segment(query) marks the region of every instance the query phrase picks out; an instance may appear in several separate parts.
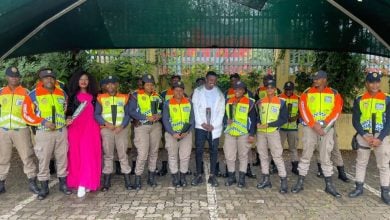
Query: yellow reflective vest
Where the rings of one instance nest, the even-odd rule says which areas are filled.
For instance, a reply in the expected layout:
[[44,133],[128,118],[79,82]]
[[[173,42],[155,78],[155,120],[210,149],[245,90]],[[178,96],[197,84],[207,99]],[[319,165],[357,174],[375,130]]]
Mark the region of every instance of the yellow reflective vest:
[[26,128],[27,127],[26,123],[23,118],[22,113],[22,108],[23,102],[26,96],[28,96],[29,91],[21,86],[16,87],[13,92],[10,87],[6,86],[0,90],[0,127],[11,130],[16,129]]
[[173,98],[169,99],[169,109],[170,123],[174,132],[179,133],[181,132],[185,123],[189,123],[190,122],[191,104],[188,99],[183,97],[181,103],[179,103],[174,99]]
[[[226,126],[225,133],[226,133],[232,136],[241,136],[249,133],[248,130],[248,116],[250,109],[250,99],[244,96],[239,100],[235,97],[229,99],[225,107],[227,117],[233,120],[232,124]],[[233,107],[233,116],[230,115],[229,107]]]
[[[274,122],[278,120],[281,108],[284,101],[279,98],[275,96],[270,99],[270,98],[266,97],[260,100],[260,105],[259,112],[260,120],[262,124],[268,124],[272,122]],[[265,132],[270,133],[275,131],[279,128],[275,127],[267,127],[269,128],[262,129],[258,128],[257,131],[260,132]]]
[[[126,94],[122,94],[118,93],[114,96],[108,95],[110,94],[104,93],[106,94],[101,94],[97,97],[97,101],[101,104],[102,108],[102,116],[105,121],[110,123],[118,127],[119,125],[120,127],[122,123],[125,116],[125,107],[128,101],[129,96]],[[112,106],[116,106],[116,118],[115,125],[113,122],[113,117]]]

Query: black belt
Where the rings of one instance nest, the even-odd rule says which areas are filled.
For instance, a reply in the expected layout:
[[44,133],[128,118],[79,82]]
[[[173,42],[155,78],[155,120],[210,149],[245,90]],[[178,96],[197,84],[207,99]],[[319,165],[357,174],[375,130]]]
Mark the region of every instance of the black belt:
[[142,125],[152,125],[156,122],[152,122],[149,121],[142,123]]

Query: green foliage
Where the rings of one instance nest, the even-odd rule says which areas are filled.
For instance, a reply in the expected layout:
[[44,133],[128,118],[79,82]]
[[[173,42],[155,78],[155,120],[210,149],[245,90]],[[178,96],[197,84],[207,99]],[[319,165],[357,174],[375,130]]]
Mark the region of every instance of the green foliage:
[[310,79],[310,74],[305,72],[300,72],[296,74],[295,83],[295,90],[301,93],[307,88],[311,86],[312,82],[311,77]]
[[132,89],[136,88],[136,82],[135,78],[140,76],[146,73],[151,73],[154,65],[146,63],[144,59],[136,57],[137,58],[132,58],[124,56],[118,56],[117,58],[108,63],[102,63],[92,62],[87,70],[96,77],[98,81],[99,81],[106,77],[110,75],[116,76],[119,78],[120,86],[119,90],[124,93],[128,93]]
[[313,65],[315,70],[322,69],[328,73],[328,80],[329,86],[337,90],[342,96],[344,101],[344,105],[343,112],[351,112],[353,101],[356,96],[363,87],[364,89],[364,77],[363,70],[361,65],[362,57],[361,55],[348,53],[344,52],[340,53],[336,52],[318,52],[315,54],[316,58]]

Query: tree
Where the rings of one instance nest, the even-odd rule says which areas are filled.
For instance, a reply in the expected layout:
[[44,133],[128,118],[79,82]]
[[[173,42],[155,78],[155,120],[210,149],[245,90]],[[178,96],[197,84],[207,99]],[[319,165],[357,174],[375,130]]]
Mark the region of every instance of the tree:
[[353,101],[356,96],[363,87],[364,89],[364,77],[363,70],[361,64],[362,59],[362,55],[349,53],[345,52],[315,52],[315,60],[313,66],[315,71],[322,69],[328,73],[328,82],[330,86],[335,89],[340,93],[344,101],[344,105],[343,112],[351,112]]

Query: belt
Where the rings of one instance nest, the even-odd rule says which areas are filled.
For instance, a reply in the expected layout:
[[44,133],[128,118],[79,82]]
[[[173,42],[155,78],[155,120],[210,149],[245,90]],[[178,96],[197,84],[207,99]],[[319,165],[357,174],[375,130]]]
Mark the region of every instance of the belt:
[[149,121],[142,123],[142,125],[152,125],[156,122],[152,122]]
[[18,131],[21,129],[18,128],[14,129],[2,128],[0,129],[3,129],[5,131]]
[[53,131],[57,131],[62,132],[64,128],[60,128],[58,129],[52,130],[38,129],[36,130],[39,131],[49,131],[49,132]]

